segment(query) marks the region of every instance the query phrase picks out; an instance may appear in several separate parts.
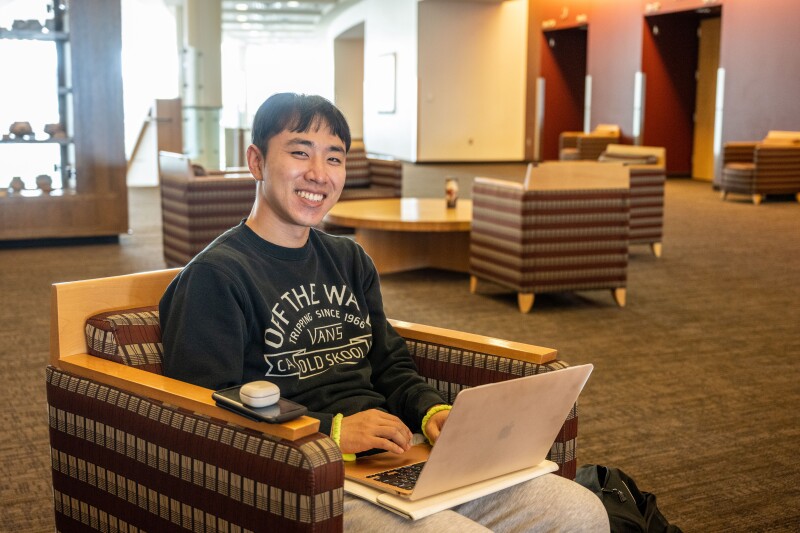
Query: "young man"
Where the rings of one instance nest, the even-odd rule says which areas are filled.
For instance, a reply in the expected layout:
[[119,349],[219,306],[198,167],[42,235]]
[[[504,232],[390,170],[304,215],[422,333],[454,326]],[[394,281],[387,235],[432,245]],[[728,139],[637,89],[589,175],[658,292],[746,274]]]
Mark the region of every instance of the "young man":
[[[283,396],[302,404],[321,422],[319,431],[332,435],[348,461],[357,453],[377,448],[401,454],[411,446],[412,433],[421,433],[435,443],[450,409],[417,372],[402,338],[390,327],[384,314],[378,276],[370,259],[353,240],[329,235],[314,229],[340,196],[345,180],[345,161],[351,138],[346,120],[334,106],[322,97],[283,93],[268,98],[256,112],[247,156],[249,169],[256,181],[256,198],[249,217],[219,237],[188,264],[166,291],[160,303],[165,375],[214,389],[265,379],[278,385]],[[389,525],[403,530],[446,531],[450,528],[485,531],[484,527],[529,531],[539,524],[550,532],[554,525],[569,530],[603,531],[609,528],[604,508],[593,494],[574,483],[551,474],[416,522],[409,522],[360,499],[345,498],[345,529],[368,530]]]

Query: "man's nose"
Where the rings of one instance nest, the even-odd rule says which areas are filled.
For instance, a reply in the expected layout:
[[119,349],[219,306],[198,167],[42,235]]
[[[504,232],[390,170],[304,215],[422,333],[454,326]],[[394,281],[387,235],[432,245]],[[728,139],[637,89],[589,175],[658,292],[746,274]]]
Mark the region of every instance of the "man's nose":
[[306,178],[315,181],[325,181],[327,178],[324,158],[314,158],[309,159],[309,166],[306,172]]

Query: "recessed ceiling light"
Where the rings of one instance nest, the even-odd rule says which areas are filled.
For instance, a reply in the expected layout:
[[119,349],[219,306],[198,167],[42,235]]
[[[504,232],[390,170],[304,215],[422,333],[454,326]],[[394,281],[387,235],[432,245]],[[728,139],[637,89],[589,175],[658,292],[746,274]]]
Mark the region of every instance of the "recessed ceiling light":
[[287,7],[294,8],[298,7],[300,4],[301,3],[295,0],[292,0],[287,2]]
[[249,9],[249,5],[245,3],[238,3],[237,5],[236,3],[235,9],[241,11],[246,11]]
[[239,22],[247,22],[248,18],[247,15],[237,15],[235,19]]

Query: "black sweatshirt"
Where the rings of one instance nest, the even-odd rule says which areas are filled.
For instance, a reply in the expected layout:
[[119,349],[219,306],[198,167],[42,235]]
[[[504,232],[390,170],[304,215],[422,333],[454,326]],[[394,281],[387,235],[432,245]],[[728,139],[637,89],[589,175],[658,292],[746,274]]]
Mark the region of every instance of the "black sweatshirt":
[[346,416],[375,407],[400,417],[411,430],[419,433],[421,420],[430,407],[444,402],[436,390],[419,376],[404,341],[388,323],[384,314],[379,279],[372,261],[358,244],[347,238],[328,235],[313,229],[303,248],[284,248],[263,240],[242,222],[219,237],[192,260],[169,286],[159,304],[164,350],[164,373],[168,376],[209,388],[217,389],[263,379],[278,384],[282,396],[307,406],[310,415],[321,420],[320,432],[329,433],[332,417],[339,412]]

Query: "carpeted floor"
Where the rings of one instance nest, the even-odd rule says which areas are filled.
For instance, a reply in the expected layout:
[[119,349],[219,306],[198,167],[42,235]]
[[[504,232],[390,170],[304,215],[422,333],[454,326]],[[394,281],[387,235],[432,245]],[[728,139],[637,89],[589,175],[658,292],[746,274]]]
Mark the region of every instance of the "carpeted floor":
[[[688,532],[731,531],[800,531],[799,447],[800,429],[800,205],[788,199],[769,200],[757,207],[737,197],[723,203],[707,183],[671,179],[667,185],[664,254],[657,260],[644,245],[632,247],[626,308],[616,307],[609,291],[538,295],[530,315],[518,314],[515,296],[494,285],[482,284],[477,295],[468,293],[468,275],[429,270],[384,276],[382,284],[388,316],[558,348],[562,358],[572,363],[592,362],[596,369],[581,399],[578,462],[619,466],[635,478],[642,489],[655,493],[665,516]],[[44,378],[49,338],[49,284],[56,282],[162,268],[158,192],[154,189],[131,189],[131,232],[114,244],[0,250],[0,400],[6,407],[0,415],[0,532],[53,531]],[[443,175],[458,175],[465,198],[473,175],[521,177],[525,170],[519,165],[406,165],[404,195],[433,196],[443,191]]]

